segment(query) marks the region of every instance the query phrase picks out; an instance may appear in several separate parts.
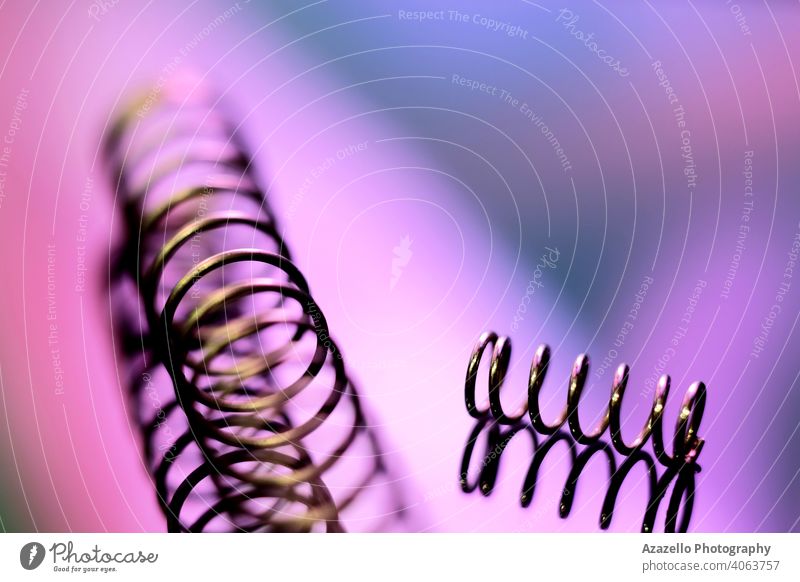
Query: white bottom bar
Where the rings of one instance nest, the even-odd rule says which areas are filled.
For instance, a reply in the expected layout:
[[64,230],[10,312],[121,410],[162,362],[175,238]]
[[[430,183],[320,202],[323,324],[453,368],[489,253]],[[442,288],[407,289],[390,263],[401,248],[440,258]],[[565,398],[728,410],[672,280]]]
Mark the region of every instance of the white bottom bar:
[[107,580],[216,580],[227,582],[258,580],[429,580],[435,577],[448,580],[528,580],[609,581],[686,579],[697,580],[800,580],[800,534],[691,534],[687,535],[507,534],[376,534],[346,535],[213,534],[193,535],[145,534],[4,534],[0,536],[0,580],[98,579]]

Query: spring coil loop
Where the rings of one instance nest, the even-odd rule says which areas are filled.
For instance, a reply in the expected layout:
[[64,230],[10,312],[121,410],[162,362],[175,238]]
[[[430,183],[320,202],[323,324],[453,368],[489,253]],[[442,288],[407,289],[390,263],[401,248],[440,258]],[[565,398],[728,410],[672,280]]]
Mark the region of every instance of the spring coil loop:
[[[527,412],[532,427],[540,434],[553,435],[566,424],[577,444],[592,445],[598,442],[608,428],[613,446],[622,455],[629,456],[640,450],[650,438],[656,458],[665,466],[697,460],[705,442],[698,435],[706,401],[706,388],[703,382],[694,382],[685,393],[675,427],[671,454],[666,451],[663,435],[663,415],[671,384],[670,376],[664,375],[659,379],[648,418],[638,435],[629,443],[622,437],[621,416],[622,403],[628,382],[630,370],[624,363],[619,366],[614,376],[608,407],[602,419],[594,429],[587,433],[583,428],[579,419],[579,403],[589,372],[589,357],[584,354],[578,356],[571,370],[566,405],[553,422],[542,420],[539,396],[550,364],[550,348],[543,344],[537,349],[530,368],[527,397],[512,414],[505,413],[499,396],[510,364],[511,343],[509,338],[485,331],[477,341],[469,360],[465,384],[465,402],[468,413],[479,420],[490,414],[501,425],[514,425],[523,420]],[[479,407],[476,403],[476,386],[478,370],[484,354],[490,347],[488,402]]]
[[153,105],[151,97],[134,104],[111,129],[105,143],[105,154],[125,211],[126,235],[112,264],[112,314],[116,314],[138,420],[145,429],[145,454],[170,531],[279,531],[344,530],[341,513],[360,503],[366,491],[391,494],[393,508],[382,507],[384,521],[402,520],[402,492],[388,482],[382,447],[367,420],[358,391],[346,372],[342,355],[301,271],[294,265],[239,137],[211,95],[188,95],[166,87]]
[[[578,452],[575,441],[569,433],[563,430],[556,430],[542,442],[531,425],[520,422],[513,425],[504,425],[487,415],[477,421],[467,440],[461,460],[460,485],[463,492],[471,493],[477,489],[485,496],[489,496],[494,490],[502,458],[511,441],[521,434],[528,434],[532,440],[533,452],[520,493],[520,504],[524,509],[531,505],[539,478],[540,467],[558,442],[566,443],[569,448],[570,470],[563,488],[559,506],[559,516],[564,520],[570,515],[576,495],[579,480],[591,459],[597,455],[605,459],[609,470],[608,487],[604,495],[599,522],[600,529],[607,530],[612,522],[619,492],[635,466],[641,464],[645,467],[648,495],[640,532],[647,533],[655,532],[655,523],[659,509],[671,486],[672,490],[665,514],[664,532],[688,531],[693,510],[696,485],[695,478],[701,467],[695,462],[672,464],[659,476],[653,456],[641,450],[632,453],[619,466],[610,444],[595,441]],[[470,478],[470,471],[477,443],[483,437],[485,444],[481,464],[476,477]]]

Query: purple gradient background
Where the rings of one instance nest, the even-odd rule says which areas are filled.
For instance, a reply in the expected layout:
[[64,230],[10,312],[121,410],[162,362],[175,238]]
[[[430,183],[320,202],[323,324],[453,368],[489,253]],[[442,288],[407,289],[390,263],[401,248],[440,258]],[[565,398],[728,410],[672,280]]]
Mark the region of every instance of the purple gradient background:
[[[0,216],[3,332],[0,336],[0,414],[9,429],[0,431],[0,514],[5,530],[158,531],[164,526],[139,456],[136,428],[128,421],[104,288],[109,248],[120,232],[98,147],[102,131],[130,93],[151,86],[174,60],[207,76],[237,109],[278,216],[370,406],[376,410],[418,510],[430,529],[444,531],[595,531],[607,474],[598,461],[585,471],[570,519],[557,518],[558,498],[568,470],[560,447],[548,457],[532,508],[521,510],[517,499],[530,454],[520,438],[506,452],[496,492],[488,499],[458,491],[458,465],[471,422],[463,409],[463,377],[471,345],[485,328],[511,335],[515,349],[508,396],[521,395],[531,356],[540,341],[554,347],[553,374],[546,385],[546,411],[554,415],[563,398],[573,357],[585,350],[598,365],[612,345],[644,276],[654,278],[638,318],[613,363],[628,362],[634,371],[625,406],[627,436],[637,430],[650,399],[638,394],[671,340],[697,280],[707,281],[688,330],[666,367],[674,382],[666,417],[670,427],[683,392],[694,379],[705,379],[710,391],[702,434],[706,439],[692,528],[698,531],[798,531],[800,512],[797,363],[800,287],[793,281],[758,359],[749,355],[781,282],[791,243],[800,229],[800,85],[800,8],[792,3],[741,3],[751,34],[745,34],[725,2],[587,3],[572,8],[584,30],[631,71],[624,79],[605,66],[556,20],[561,6],[510,1],[497,8],[480,2],[344,2],[198,3],[179,6],[119,2],[92,19],[90,2],[5,3],[0,9],[0,134],[7,136],[20,91],[29,91],[11,146]],[[504,89],[539,112],[568,155],[573,169],[565,173],[543,133],[502,99],[451,83],[454,73]],[[699,180],[693,193],[687,190],[679,129],[651,64],[659,59],[685,110]],[[398,11],[422,9],[478,13],[522,27],[528,38],[510,37],[471,22],[402,20]],[[742,219],[744,151],[753,150],[754,211],[728,299],[721,296]],[[643,475],[639,468],[622,489],[613,531],[638,530],[645,501]],[[542,253],[548,245],[561,251],[557,267],[547,270],[516,332],[511,323]],[[613,368],[591,382],[585,394],[586,417],[601,411]],[[390,283],[394,248],[408,234],[413,254],[393,289]],[[87,286],[76,291],[81,214],[87,216]],[[55,248],[55,320],[48,320],[48,244]],[[64,394],[57,392],[51,348],[58,347],[63,369]],[[48,344],[49,324],[56,324],[57,344]],[[366,144],[360,152],[336,155],[353,144]],[[81,208],[81,193],[91,196],[90,209]]]

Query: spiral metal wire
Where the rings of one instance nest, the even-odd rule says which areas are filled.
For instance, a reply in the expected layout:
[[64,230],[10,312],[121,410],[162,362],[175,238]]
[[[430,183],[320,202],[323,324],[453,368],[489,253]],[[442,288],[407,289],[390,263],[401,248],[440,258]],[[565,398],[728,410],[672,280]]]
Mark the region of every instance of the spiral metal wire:
[[110,131],[104,149],[126,223],[118,255],[111,260],[112,317],[121,342],[138,423],[143,427],[145,455],[170,531],[344,531],[344,516],[359,529],[396,529],[404,519],[402,493],[391,481],[381,444],[368,421],[358,391],[346,372],[342,353],[330,334],[326,318],[311,294],[306,279],[293,262],[238,134],[212,95],[166,87],[131,106]]
[[[664,374],[658,382],[650,412],[639,434],[629,444],[622,436],[621,409],[631,369],[625,364],[619,366],[614,376],[607,410],[598,425],[590,432],[585,431],[579,419],[579,403],[589,372],[589,357],[584,354],[578,356],[571,370],[566,405],[553,422],[542,420],[539,397],[550,364],[550,348],[543,344],[537,349],[531,365],[526,398],[511,415],[505,412],[499,396],[510,364],[511,345],[510,338],[486,331],[479,338],[470,356],[465,385],[465,402],[468,413],[474,418],[481,419],[490,414],[500,425],[513,425],[522,421],[527,414],[535,431],[545,435],[556,434],[566,423],[572,436],[579,445],[591,445],[597,443],[608,428],[614,449],[624,456],[635,454],[651,439],[656,458],[665,466],[697,460],[705,442],[697,435],[705,408],[706,388],[703,382],[694,382],[685,393],[675,427],[671,454],[665,449],[663,433],[663,415],[671,384],[670,377]],[[480,406],[476,405],[476,386],[478,372],[484,353],[492,346],[489,368],[488,402]]]
[[[663,415],[670,388],[669,375],[660,377],[648,416],[642,429],[630,443],[622,437],[622,404],[629,378],[630,369],[625,363],[618,367],[613,380],[608,406],[601,420],[592,431],[586,433],[579,419],[579,402],[588,377],[589,359],[585,354],[579,356],[572,367],[565,406],[554,421],[548,422],[542,418],[539,396],[550,365],[550,348],[544,344],[538,348],[531,364],[526,397],[511,414],[504,409],[500,395],[511,362],[511,343],[509,338],[485,331],[478,339],[470,356],[465,383],[465,402],[468,413],[477,421],[467,441],[462,458],[460,472],[461,489],[467,494],[479,488],[482,494],[488,496],[494,489],[503,453],[518,433],[530,434],[534,451],[523,485],[520,498],[521,505],[526,508],[532,501],[541,466],[551,449],[559,442],[567,442],[572,466],[563,489],[559,509],[560,517],[565,518],[570,514],[579,477],[595,454],[606,458],[609,470],[608,487],[604,497],[599,524],[602,530],[611,525],[619,490],[635,465],[644,464],[650,493],[642,522],[642,532],[652,532],[659,508],[670,487],[674,483],[666,513],[664,531],[687,531],[694,505],[695,476],[701,469],[697,462],[704,443],[698,434],[705,406],[706,388],[702,382],[693,383],[685,394],[675,427],[671,454],[665,447],[663,433]],[[488,399],[481,405],[477,405],[476,394],[477,377],[484,355],[489,350],[491,354],[488,365]],[[469,474],[476,443],[485,434],[485,452],[478,476],[471,481]],[[666,469],[660,477],[653,456],[641,450],[650,439],[655,457]],[[608,429],[611,444],[601,439]],[[615,452],[623,456],[623,462],[618,465]]]
[[[469,494],[478,489],[486,497],[494,491],[503,455],[511,442],[519,434],[528,434],[531,438],[534,452],[525,475],[520,495],[520,505],[526,509],[532,503],[537,484],[540,479],[540,468],[556,444],[563,441],[569,448],[570,470],[563,488],[558,513],[563,520],[569,516],[575,499],[579,480],[591,459],[596,455],[605,458],[609,472],[608,484],[603,499],[599,524],[602,530],[608,529],[612,522],[619,492],[634,467],[640,464],[645,467],[648,490],[647,503],[644,509],[641,529],[643,533],[653,532],[659,509],[671,486],[672,490],[665,514],[664,532],[687,531],[690,523],[693,510],[696,485],[695,478],[701,467],[693,462],[670,465],[659,477],[657,466],[652,456],[641,450],[635,451],[619,465],[610,444],[595,441],[578,452],[575,440],[565,430],[557,430],[542,440],[530,424],[503,425],[488,415],[477,421],[468,438],[461,461],[460,474],[461,490]],[[470,477],[476,445],[482,437],[485,443],[483,456],[476,476]]]

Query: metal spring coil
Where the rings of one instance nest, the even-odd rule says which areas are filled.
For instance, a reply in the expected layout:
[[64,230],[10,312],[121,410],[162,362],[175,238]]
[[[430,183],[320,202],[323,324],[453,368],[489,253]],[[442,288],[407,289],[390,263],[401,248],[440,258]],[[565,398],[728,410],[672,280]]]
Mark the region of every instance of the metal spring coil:
[[[362,503],[367,492],[388,496],[391,506],[368,516],[382,520],[374,529],[388,529],[403,517],[402,494],[390,480],[381,444],[366,418],[357,389],[347,375],[342,355],[302,273],[292,262],[244,148],[231,124],[209,95],[194,96],[164,88],[153,107],[152,96],[133,105],[109,131],[104,150],[124,209],[126,230],[119,254],[112,261],[112,311],[122,343],[137,420],[143,426],[145,454],[169,531],[344,531],[341,513]],[[371,529],[358,516],[358,529]]]
[[[537,349],[531,365],[526,398],[510,416],[504,410],[499,396],[510,364],[511,343],[509,338],[485,331],[477,341],[469,360],[465,384],[465,402],[468,413],[478,420],[490,414],[497,423],[504,425],[518,424],[527,415],[533,428],[543,435],[553,435],[566,424],[576,442],[583,445],[596,444],[608,428],[613,446],[621,454],[626,456],[637,453],[650,438],[657,459],[665,466],[695,461],[703,448],[704,441],[698,435],[706,400],[706,388],[703,382],[694,382],[685,393],[676,423],[671,454],[665,449],[663,434],[663,414],[671,383],[669,375],[664,375],[659,379],[648,418],[638,435],[629,444],[622,438],[621,415],[622,404],[629,377],[629,367],[621,363],[614,376],[608,407],[602,419],[591,432],[585,432],[579,420],[579,402],[588,376],[589,358],[585,353],[578,356],[571,370],[566,405],[554,421],[549,423],[541,418],[539,395],[549,368],[550,348],[543,344]],[[489,367],[488,402],[479,407],[476,403],[476,386],[478,370],[484,353],[492,345]]]
[[[489,496],[494,489],[502,457],[510,442],[520,433],[527,433],[531,438],[534,451],[520,492],[520,505],[526,509],[532,503],[541,467],[546,457],[557,443],[562,442],[568,444],[571,466],[559,503],[559,514],[562,519],[569,517],[575,498],[579,479],[591,459],[597,454],[606,458],[609,471],[608,487],[603,499],[599,524],[602,530],[608,529],[611,525],[619,491],[634,467],[641,463],[645,466],[648,486],[648,499],[643,516],[641,530],[644,534],[653,532],[659,508],[670,487],[674,483],[665,514],[664,532],[688,531],[693,510],[696,485],[695,477],[700,468],[696,462],[673,464],[659,476],[655,461],[651,455],[641,450],[631,453],[619,467],[610,444],[596,441],[578,453],[575,441],[567,431],[558,430],[541,442],[531,425],[520,422],[506,427],[487,415],[476,423],[467,440],[460,466],[460,482],[462,491],[469,494],[477,489],[485,496]],[[476,445],[482,435],[485,440],[484,454],[477,476],[471,480],[469,473]]]

